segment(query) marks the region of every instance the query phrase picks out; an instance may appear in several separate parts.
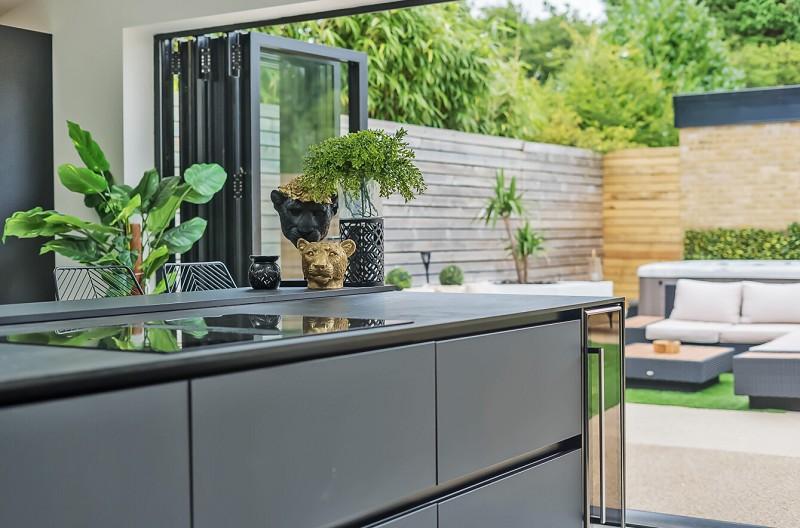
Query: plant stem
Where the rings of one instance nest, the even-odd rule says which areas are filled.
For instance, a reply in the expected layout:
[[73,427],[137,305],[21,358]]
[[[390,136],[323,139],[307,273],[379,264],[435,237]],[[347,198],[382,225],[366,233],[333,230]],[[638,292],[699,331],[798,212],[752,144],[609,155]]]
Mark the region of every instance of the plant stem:
[[510,217],[506,215],[502,216],[507,235],[509,241],[510,249],[514,263],[518,281],[519,283],[523,283],[524,278],[523,275],[517,254],[515,241],[511,230]]

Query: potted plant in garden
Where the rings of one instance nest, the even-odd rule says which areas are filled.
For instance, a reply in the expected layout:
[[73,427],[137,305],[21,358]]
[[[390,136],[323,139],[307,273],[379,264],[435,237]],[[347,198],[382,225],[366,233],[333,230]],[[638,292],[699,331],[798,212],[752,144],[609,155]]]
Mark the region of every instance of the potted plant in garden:
[[518,283],[523,284],[528,283],[528,276],[529,258],[543,251],[544,239],[534,231],[529,222],[525,220],[524,224],[515,231],[512,230],[512,219],[514,215],[524,215],[523,195],[517,191],[516,177],[511,178],[508,187],[506,187],[504,170],[497,170],[494,195],[490,197],[480,217],[487,225],[491,223],[494,228],[498,219],[502,220],[506,233],[508,244],[507,248],[513,260],[517,277]]
[[[183,175],[161,178],[155,170],[146,171],[135,188],[115,181],[103,152],[90,133],[75,123],[68,122],[69,135],[85,168],[66,163],[57,168],[59,180],[68,190],[84,195],[84,204],[95,211],[99,221],[90,221],[39,207],[14,213],[5,221],[3,241],[9,236],[21,238],[50,238],[41,247],[40,254],[54,252],[85,265],[122,265],[133,269],[141,283],[147,283],[166,262],[171,254],[185,253],[203,236],[207,223],[205,219],[198,217],[186,219],[177,226],[171,225],[182,202],[198,204],[208,203],[223,186],[227,178],[223,168],[215,164],[197,164],[188,168]],[[163,282],[154,291],[162,291]]]
[[382,130],[365,130],[338,137],[330,138],[310,148],[303,162],[303,173],[298,177],[297,184],[312,201],[319,202],[338,194],[342,197],[343,211],[340,215],[340,231],[342,239],[352,239],[356,245],[356,253],[351,257],[345,281],[347,286],[369,286],[382,284],[384,276],[383,221],[379,209],[379,199],[398,194],[408,201],[423,193],[426,187],[422,174],[412,161],[416,155],[404,139],[408,132],[401,128],[394,134],[389,134]]

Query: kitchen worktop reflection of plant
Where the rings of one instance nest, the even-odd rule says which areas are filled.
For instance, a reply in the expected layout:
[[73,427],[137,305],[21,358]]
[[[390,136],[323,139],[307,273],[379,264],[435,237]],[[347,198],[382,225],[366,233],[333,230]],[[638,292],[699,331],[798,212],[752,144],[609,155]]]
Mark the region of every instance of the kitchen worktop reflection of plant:
[[[194,164],[182,176],[161,177],[155,169],[146,171],[137,185],[132,187],[115,180],[105,155],[90,133],[75,123],[68,121],[68,132],[84,167],[67,164],[60,165],[57,171],[60,182],[69,190],[83,195],[85,205],[94,211],[99,221],[91,221],[40,207],[14,213],[5,222],[3,241],[8,237],[51,239],[43,243],[39,254],[54,252],[84,265],[122,265],[132,268],[141,282],[146,284],[166,262],[171,254],[184,254],[203,236],[207,223],[205,219],[198,217],[186,219],[174,227],[173,221],[182,203],[203,204],[209,202],[225,183],[227,176],[223,168],[215,164]],[[153,290],[160,291],[164,288],[162,280]]]
[[148,323],[120,326],[114,326],[14,334],[6,336],[4,339],[11,343],[84,348],[101,348],[124,351],[151,351],[166,354],[180,352],[183,348],[178,338],[178,332],[199,340],[209,333],[203,318],[181,319],[181,327],[172,328],[168,320],[159,324]]

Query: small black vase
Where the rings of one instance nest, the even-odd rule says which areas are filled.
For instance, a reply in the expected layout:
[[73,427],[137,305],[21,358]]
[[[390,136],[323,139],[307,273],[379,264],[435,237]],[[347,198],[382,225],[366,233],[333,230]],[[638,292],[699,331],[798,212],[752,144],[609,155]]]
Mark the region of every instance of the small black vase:
[[251,264],[249,268],[248,277],[249,282],[252,288],[262,290],[271,290],[279,287],[281,280],[281,274],[280,267],[277,262],[278,256],[251,255]]

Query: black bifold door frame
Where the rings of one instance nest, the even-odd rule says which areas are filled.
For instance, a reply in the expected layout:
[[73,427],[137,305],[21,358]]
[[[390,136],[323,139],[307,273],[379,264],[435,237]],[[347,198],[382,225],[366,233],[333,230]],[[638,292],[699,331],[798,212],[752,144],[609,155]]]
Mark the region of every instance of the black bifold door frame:
[[236,32],[156,39],[156,165],[163,178],[181,173],[194,163],[217,163],[225,168],[229,178],[223,190],[206,205],[183,204],[179,218],[204,217],[208,222],[206,234],[192,249],[180,257],[183,262],[221,261],[227,264],[237,284],[245,286],[250,255],[260,251],[260,242],[260,54],[265,51],[340,62],[347,65],[349,128],[351,132],[367,128],[367,56],[362,53],[253,32],[249,33]]

